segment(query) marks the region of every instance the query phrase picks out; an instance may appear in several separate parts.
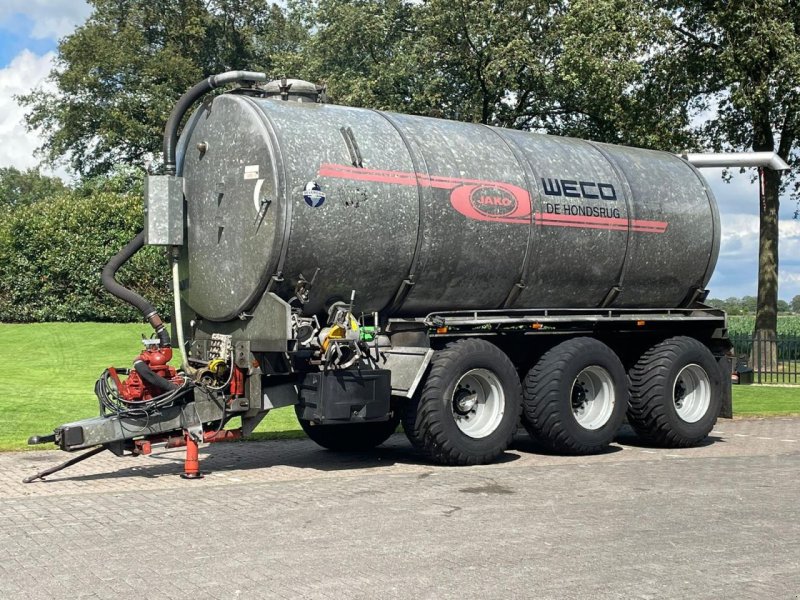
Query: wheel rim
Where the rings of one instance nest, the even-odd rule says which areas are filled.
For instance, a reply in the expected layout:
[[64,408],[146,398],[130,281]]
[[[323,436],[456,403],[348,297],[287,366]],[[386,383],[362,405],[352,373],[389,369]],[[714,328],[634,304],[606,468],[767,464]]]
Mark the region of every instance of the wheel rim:
[[689,364],[678,373],[673,388],[673,395],[676,412],[683,421],[690,423],[698,422],[706,413],[710,405],[711,395],[710,379],[706,371],[699,364]]
[[505,395],[499,379],[493,372],[485,369],[473,369],[462,375],[455,385],[451,403],[451,409],[456,424],[461,432],[472,438],[483,438],[493,433],[501,422],[505,409]]
[[571,391],[571,399],[573,414],[579,425],[586,429],[595,430],[604,426],[610,420],[615,404],[615,392],[613,380],[610,373],[601,366],[589,366],[582,370],[574,380]]

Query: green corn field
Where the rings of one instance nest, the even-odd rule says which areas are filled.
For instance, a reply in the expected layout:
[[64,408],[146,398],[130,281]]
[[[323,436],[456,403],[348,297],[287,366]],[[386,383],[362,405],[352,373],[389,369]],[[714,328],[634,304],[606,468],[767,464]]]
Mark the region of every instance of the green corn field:
[[[729,334],[736,337],[753,335],[755,323],[755,315],[741,315],[739,316],[729,316],[728,321]],[[778,321],[777,334],[780,336],[800,336],[800,315],[778,315]]]

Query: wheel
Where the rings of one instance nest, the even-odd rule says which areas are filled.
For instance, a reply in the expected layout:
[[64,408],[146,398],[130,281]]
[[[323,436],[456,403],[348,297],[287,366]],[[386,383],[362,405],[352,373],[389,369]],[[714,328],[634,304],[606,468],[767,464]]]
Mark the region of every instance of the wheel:
[[425,451],[438,463],[453,465],[485,464],[495,459],[507,449],[519,422],[521,409],[521,389],[518,375],[512,362],[498,347],[482,339],[467,338],[450,343],[432,357],[430,370],[421,392],[414,399],[407,402],[403,412],[403,428],[412,445]]
[[523,424],[531,437],[556,452],[572,454],[588,454],[600,452],[612,442],[624,418],[628,402],[628,390],[626,374],[620,359],[608,346],[593,338],[581,337],[564,341],[545,353],[525,377],[523,388]]
[[630,371],[631,393],[628,421],[643,440],[663,447],[688,447],[704,440],[713,428],[721,408],[722,388],[721,374],[716,360],[707,347],[696,339],[688,337],[672,337],[650,348],[638,361]]
[[399,415],[396,411],[389,420],[385,421],[362,423],[347,423],[335,425],[321,425],[313,424],[308,420],[300,418],[297,405],[295,409],[301,427],[311,440],[323,447],[333,451],[360,451],[369,450],[383,443],[395,432],[400,421]]

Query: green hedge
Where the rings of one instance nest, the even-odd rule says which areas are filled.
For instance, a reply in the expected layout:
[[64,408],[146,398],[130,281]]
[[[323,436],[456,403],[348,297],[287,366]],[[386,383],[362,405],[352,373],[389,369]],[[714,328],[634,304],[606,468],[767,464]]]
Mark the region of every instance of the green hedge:
[[[78,321],[133,321],[142,319],[136,310],[105,292],[99,276],[105,263],[137,233],[142,223],[141,196],[102,191],[88,195],[67,191],[54,197],[25,206],[4,209],[0,214],[0,322]],[[147,246],[119,271],[118,280],[156,304],[162,314],[169,315],[169,265],[163,250]]]

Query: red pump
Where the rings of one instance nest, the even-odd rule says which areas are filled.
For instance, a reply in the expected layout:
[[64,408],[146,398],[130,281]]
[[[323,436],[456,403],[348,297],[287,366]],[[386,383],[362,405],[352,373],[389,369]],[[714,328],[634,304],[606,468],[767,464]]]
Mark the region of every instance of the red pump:
[[[140,402],[150,400],[168,391],[143,378],[135,367],[130,371],[125,381],[121,381],[114,367],[110,367],[109,371],[116,384],[120,395],[128,402]],[[146,349],[134,359],[134,367],[139,363],[147,368],[160,378],[179,388],[184,382],[183,377],[179,376],[176,369],[168,364],[172,357],[172,349],[168,347],[153,346]]]

